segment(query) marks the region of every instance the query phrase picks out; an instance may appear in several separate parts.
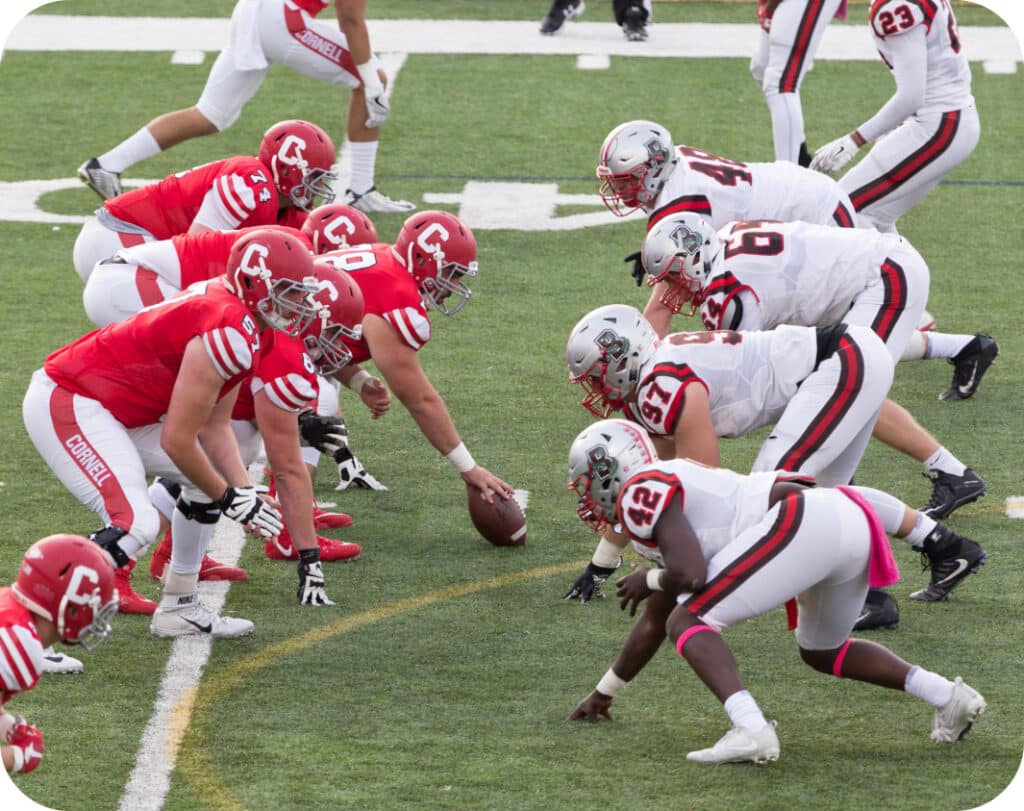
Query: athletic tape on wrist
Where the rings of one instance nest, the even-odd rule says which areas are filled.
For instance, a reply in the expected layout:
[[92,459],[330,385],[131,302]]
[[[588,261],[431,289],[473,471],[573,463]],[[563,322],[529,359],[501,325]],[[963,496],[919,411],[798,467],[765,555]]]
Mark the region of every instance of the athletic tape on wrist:
[[348,387],[358,395],[361,395],[362,390],[372,377],[365,369],[359,369],[348,381]]
[[602,537],[599,542],[591,561],[593,565],[613,569],[618,568],[621,562],[622,549],[609,541],[606,538]]
[[372,60],[355,67],[362,81],[364,88],[369,96],[375,95],[370,91],[375,91],[379,92],[383,87]]
[[647,587],[654,592],[659,592],[663,591],[660,580],[660,575],[663,570],[659,568],[655,568],[647,570],[646,579]]
[[620,690],[629,683],[622,679],[614,672],[613,668],[610,668],[602,677],[595,689],[604,695],[611,697],[615,697]]
[[703,631],[707,631],[715,633],[720,633],[714,628],[704,623],[688,627],[680,636],[676,643],[675,648],[678,655],[683,656],[682,649],[688,640],[695,634]]
[[456,469],[460,474],[465,473],[473,469],[477,465],[463,442],[460,442],[452,451],[446,454],[446,458]]

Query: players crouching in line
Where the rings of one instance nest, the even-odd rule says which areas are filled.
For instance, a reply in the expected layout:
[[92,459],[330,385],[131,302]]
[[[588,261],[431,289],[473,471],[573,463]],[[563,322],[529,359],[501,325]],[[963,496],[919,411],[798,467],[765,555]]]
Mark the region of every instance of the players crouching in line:
[[[643,313],[663,338],[671,315],[688,308],[687,314],[700,313],[705,329],[749,331],[771,329],[780,325],[825,326],[839,321],[871,328],[885,343],[894,362],[924,357],[923,351],[907,354],[911,343],[931,348],[931,357],[947,357],[956,367],[952,392],[959,377],[970,377],[972,389],[962,396],[972,396],[993,357],[969,349],[996,343],[986,336],[925,334],[916,330],[929,295],[930,271],[922,256],[901,236],[864,230],[826,228],[803,222],[735,222],[716,232],[700,215],[687,212],[663,218],[646,234],[640,258],[649,276],[648,285],[658,287]],[[886,399],[873,436],[920,462],[934,485],[930,500],[922,511],[939,520],[985,494],[986,488],[980,477],[936,441],[904,408]]]
[[[73,495],[100,516],[106,525],[91,537],[122,567],[153,543],[161,520],[150,500],[147,476],[162,475],[183,486],[174,517],[212,527],[222,513],[268,538],[282,530],[280,512],[257,494],[250,482],[229,422],[238,384],[250,374],[260,356],[260,333],[267,328],[300,335],[316,313],[310,295],[318,290],[309,252],[300,240],[284,232],[256,229],[233,244],[225,276],[192,286],[187,292],[120,322],[90,333],[51,354],[34,375],[24,401],[23,416],[30,437],[46,463]],[[185,566],[168,574],[162,599],[149,627],[155,635],[172,636],[201,633],[216,637],[235,636],[253,631],[251,621],[218,616],[201,602],[197,591],[199,567],[206,550],[202,545],[179,550]]]
[[[810,475],[826,487],[851,482],[893,379],[893,361],[883,341],[868,327],[842,324],[815,328],[786,325],[762,332],[721,331],[671,334],[662,341],[635,307],[608,304],[583,317],[570,334],[566,350],[571,382],[580,384],[588,394],[581,404],[601,419],[618,409],[664,444],[663,457],[687,458],[712,467],[720,467],[719,437],[737,437],[764,426],[774,425],[752,467],[752,472],[783,470]],[[902,509],[882,517],[886,531],[899,535],[925,554],[931,567],[931,583],[917,594],[917,599],[944,600],[961,581],[983,564],[987,555],[977,543],[959,536],[923,513],[916,512],[912,527],[902,527]],[[566,597],[594,593],[594,577],[607,577],[619,563],[616,550],[626,546],[626,538],[609,531],[591,562]],[[894,625],[899,616],[895,611],[887,625]]]
[[0,588],[0,758],[8,773],[29,773],[39,766],[45,753],[42,731],[7,711],[6,705],[19,694],[35,687],[44,668],[47,647],[59,641],[91,651],[111,634],[111,619],[117,613],[118,599],[113,566],[107,554],[86,538],[60,533],[35,542],[25,553],[15,582],[9,587]]
[[[445,403],[424,372],[417,354],[432,336],[428,308],[452,316],[468,302],[472,293],[464,281],[477,275],[477,245],[472,231],[453,214],[442,211],[423,211],[409,217],[400,230],[394,245],[383,243],[353,247],[324,254],[315,260],[348,271],[362,292],[365,306],[360,340],[345,339],[356,364],[372,359],[388,387],[405,407],[431,445],[448,459],[467,484],[478,489],[489,503],[496,494],[512,499],[513,488],[488,470],[477,464],[461,439]],[[368,373],[355,373],[347,382],[356,391],[367,382]]]
[[610,708],[615,696],[648,663],[666,637],[721,703],[733,727],[715,745],[688,753],[687,760],[700,763],[761,762],[779,759],[780,748],[775,729],[741,680],[735,661],[719,632],[795,599],[795,637],[804,663],[821,672],[907,692],[934,707],[931,740],[952,743],[963,739],[986,706],[984,698],[958,677],[953,681],[903,660],[881,645],[850,637],[869,586],[886,586],[900,578],[877,512],[902,511],[904,505],[885,493],[864,487],[817,488],[811,479],[770,470],[745,476],[679,459],[659,462],[652,440],[638,425],[622,420],[603,420],[582,431],[569,453],[569,485],[579,497],[578,515],[596,530],[616,522],[625,527],[637,551],[658,568],[638,568],[616,583],[620,606],[634,612],[646,600],[643,614],[631,630],[618,658],[595,688],[569,715],[569,720],[611,719]]

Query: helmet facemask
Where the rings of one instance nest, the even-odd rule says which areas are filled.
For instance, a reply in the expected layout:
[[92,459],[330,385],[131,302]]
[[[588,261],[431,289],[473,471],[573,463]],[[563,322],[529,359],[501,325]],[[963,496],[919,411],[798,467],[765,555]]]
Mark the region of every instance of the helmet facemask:
[[338,177],[336,173],[320,168],[307,169],[305,162],[301,162],[296,168],[302,175],[301,181],[290,188],[288,192],[289,198],[294,206],[304,211],[308,212],[316,207],[332,203],[336,196],[331,184]]
[[[445,254],[442,248],[436,247],[423,261],[427,263],[434,262],[437,269],[435,274],[424,276],[419,283],[419,291],[424,301],[430,308],[448,316],[454,315],[468,303],[471,297],[471,290],[461,279],[477,277],[478,264],[475,259],[467,265],[445,261]],[[415,243],[410,243],[407,258],[407,267],[416,268],[416,252],[423,249]],[[455,297],[454,303],[449,303],[449,297]]]
[[[99,645],[109,637],[112,632],[111,622],[118,611],[118,599],[115,591],[115,599],[93,610],[93,620],[79,631],[77,642],[86,650],[91,652]],[[97,595],[94,599],[96,606],[100,602]]]
[[329,318],[330,311],[326,308],[321,308],[319,316],[322,320],[323,324],[318,336],[308,335],[303,342],[307,352],[316,363],[322,375],[327,376],[334,374],[352,361],[353,354],[343,339],[358,341],[362,338],[361,324],[351,328],[339,323],[330,323]]
[[646,236],[642,250],[642,261],[649,275],[648,285],[652,287],[663,282],[668,286],[659,301],[674,314],[680,314],[688,303],[689,308],[683,315],[694,316],[703,299],[703,288],[710,276],[718,256],[720,244],[717,235],[708,223],[693,213],[676,215],[657,224]]
[[306,277],[300,282],[289,278],[274,279],[269,269],[263,269],[258,276],[266,283],[267,295],[257,301],[256,308],[260,316],[274,329],[294,337],[308,330],[316,314],[316,306],[310,296],[318,291],[316,278],[312,276]]

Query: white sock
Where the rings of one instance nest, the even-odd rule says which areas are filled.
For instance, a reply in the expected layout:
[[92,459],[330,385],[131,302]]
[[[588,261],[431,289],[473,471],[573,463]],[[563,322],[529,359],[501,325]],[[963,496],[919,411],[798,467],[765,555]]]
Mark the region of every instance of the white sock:
[[940,675],[926,670],[918,666],[912,666],[905,680],[904,691],[926,702],[934,707],[943,707],[951,700],[954,686],[952,682]]
[[751,732],[757,732],[767,726],[767,722],[761,710],[749,691],[741,690],[728,697],[723,706],[733,726],[741,727]]
[[121,173],[134,164],[160,153],[162,151],[159,145],[147,128],[143,127],[137,132],[98,158],[101,167],[109,171]]
[[181,574],[198,573],[216,524],[204,524],[188,519],[177,507],[172,514],[172,527],[173,539],[170,572]]
[[923,544],[924,540],[929,536],[939,523],[923,513],[918,512],[914,527],[903,539],[914,547],[919,549]]
[[805,141],[804,124],[799,94],[793,93],[770,93],[765,96],[772,123],[773,138],[775,147],[775,159],[788,161],[794,163],[798,162],[800,145]]
[[901,356],[900,361],[920,360],[929,357],[929,339],[927,334],[916,329],[912,334]]
[[927,353],[926,358],[953,358],[973,340],[975,336],[969,335],[936,333],[932,332],[929,336]]
[[366,142],[349,142],[349,148],[351,163],[351,168],[349,188],[357,194],[363,194],[373,187],[375,174],[375,164],[378,147],[378,140]]
[[934,470],[943,472],[958,476],[962,476],[966,469],[965,465],[943,447],[940,447],[934,454],[924,461],[924,467],[928,470]]

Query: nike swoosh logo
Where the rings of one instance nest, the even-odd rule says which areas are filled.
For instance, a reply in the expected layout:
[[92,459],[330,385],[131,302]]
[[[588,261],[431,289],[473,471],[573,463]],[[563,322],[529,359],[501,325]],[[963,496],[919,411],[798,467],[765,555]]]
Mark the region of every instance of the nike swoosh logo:
[[941,585],[960,575],[968,566],[968,561],[962,557],[957,560],[957,566],[956,570],[942,580],[937,582],[936,585]]
[[188,619],[186,618],[182,618],[187,622],[203,633],[210,634],[212,631],[212,624],[206,624],[204,625]]
[[864,610],[857,619],[855,624],[859,623],[866,619],[869,616],[870,612],[869,610]]
[[966,394],[970,393],[974,385],[978,370],[978,365],[976,362],[972,367],[971,374],[966,384],[958,386],[959,393],[967,395]]

